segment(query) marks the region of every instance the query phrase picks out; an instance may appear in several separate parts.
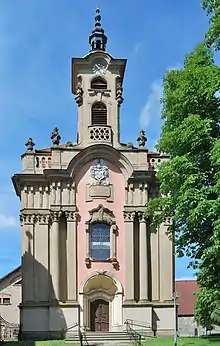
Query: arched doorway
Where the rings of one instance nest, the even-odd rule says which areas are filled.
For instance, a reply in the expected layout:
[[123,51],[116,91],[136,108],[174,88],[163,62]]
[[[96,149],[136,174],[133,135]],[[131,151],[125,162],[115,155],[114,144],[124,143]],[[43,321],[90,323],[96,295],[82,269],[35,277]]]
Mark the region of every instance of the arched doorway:
[[106,301],[102,299],[98,299],[93,301],[90,303],[90,330],[93,331],[109,331],[109,302]]
[[122,330],[123,326],[122,315],[122,295],[123,297],[122,287],[118,279],[114,278],[110,273],[99,271],[88,274],[83,281],[80,286],[79,295],[79,300],[81,307],[80,321],[80,325],[83,326],[92,331],[117,331]]

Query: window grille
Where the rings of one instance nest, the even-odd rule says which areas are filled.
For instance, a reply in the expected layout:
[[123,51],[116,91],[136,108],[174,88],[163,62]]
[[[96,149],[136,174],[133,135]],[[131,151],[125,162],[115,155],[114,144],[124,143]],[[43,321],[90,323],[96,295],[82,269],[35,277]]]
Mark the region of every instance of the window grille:
[[95,223],[91,225],[90,232],[90,255],[93,260],[97,260],[101,261],[108,260],[110,257],[110,225],[109,225],[105,223]]

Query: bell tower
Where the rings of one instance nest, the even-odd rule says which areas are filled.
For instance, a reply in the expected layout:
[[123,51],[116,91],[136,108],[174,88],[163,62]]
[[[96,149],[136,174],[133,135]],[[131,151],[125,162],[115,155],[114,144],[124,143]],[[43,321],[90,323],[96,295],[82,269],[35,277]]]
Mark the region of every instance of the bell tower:
[[106,51],[107,37],[101,23],[101,18],[100,9],[97,7],[95,17],[95,25],[89,38],[90,50],[88,54],[82,58],[72,58],[72,92],[75,96],[75,100],[78,106],[78,135],[77,141],[79,146],[86,147],[95,144],[106,144],[115,147],[120,147],[120,107],[123,102],[123,80],[127,59],[115,59]]

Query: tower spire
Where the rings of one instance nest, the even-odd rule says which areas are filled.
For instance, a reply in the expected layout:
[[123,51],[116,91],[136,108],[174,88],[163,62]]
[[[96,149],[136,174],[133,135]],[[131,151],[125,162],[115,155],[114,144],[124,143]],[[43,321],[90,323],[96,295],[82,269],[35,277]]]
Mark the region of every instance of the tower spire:
[[101,17],[99,5],[96,9],[95,16],[95,25],[90,36],[89,37],[90,50],[93,51],[106,51],[107,37],[105,34],[104,30],[101,25]]

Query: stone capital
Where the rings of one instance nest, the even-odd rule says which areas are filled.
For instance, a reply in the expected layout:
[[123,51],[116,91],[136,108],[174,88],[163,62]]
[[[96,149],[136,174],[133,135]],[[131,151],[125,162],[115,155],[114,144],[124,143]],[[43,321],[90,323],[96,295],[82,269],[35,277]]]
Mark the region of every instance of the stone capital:
[[65,211],[65,215],[67,222],[76,222],[77,220],[77,218],[78,214],[74,211]]
[[36,216],[36,220],[39,224],[46,225],[50,222],[50,214],[37,214]]
[[22,214],[21,212],[20,216],[20,220],[21,226],[26,225],[31,225],[35,224],[36,220],[36,215],[34,214]]
[[52,222],[58,222],[60,217],[62,214],[62,212],[60,211],[51,211],[50,214],[50,218]]
[[124,217],[124,221],[127,222],[133,222],[135,216],[135,212],[133,211],[124,211],[123,213]]
[[146,216],[144,212],[140,211],[138,213],[138,218],[140,223],[145,223],[146,221]]

